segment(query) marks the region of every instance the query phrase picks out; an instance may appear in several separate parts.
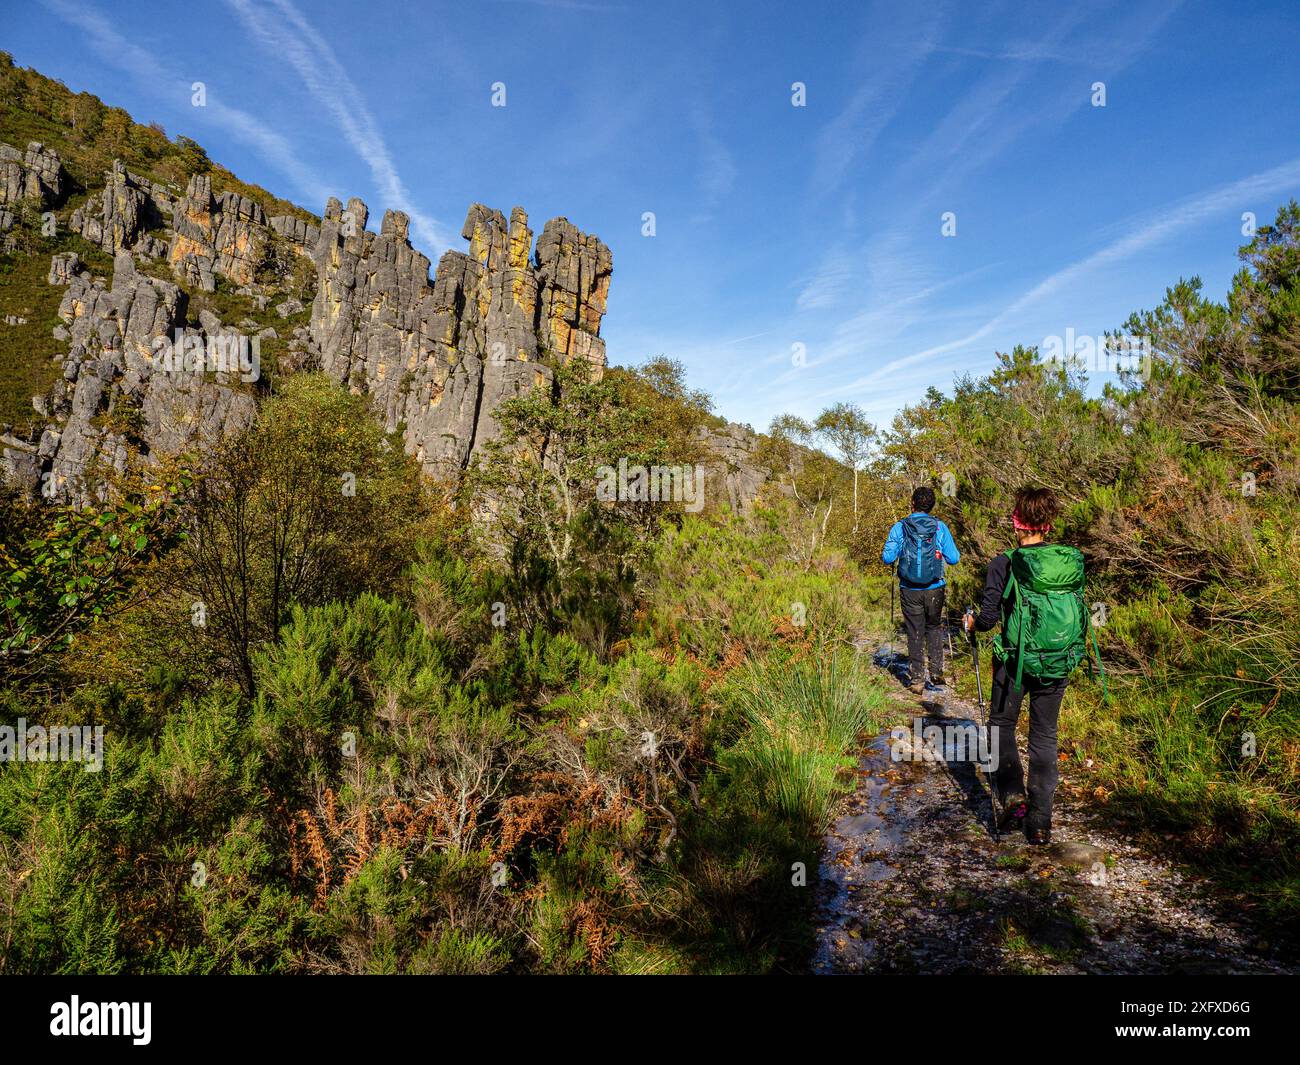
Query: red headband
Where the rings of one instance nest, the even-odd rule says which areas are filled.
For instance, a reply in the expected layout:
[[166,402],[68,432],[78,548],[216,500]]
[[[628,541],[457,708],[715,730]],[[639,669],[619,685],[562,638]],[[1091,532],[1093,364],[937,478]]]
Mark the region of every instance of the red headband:
[[1018,510],[1013,510],[1012,519],[1014,529],[1018,532],[1048,532],[1052,527],[1050,523],[1043,525],[1031,525],[1024,522],[1020,516]]

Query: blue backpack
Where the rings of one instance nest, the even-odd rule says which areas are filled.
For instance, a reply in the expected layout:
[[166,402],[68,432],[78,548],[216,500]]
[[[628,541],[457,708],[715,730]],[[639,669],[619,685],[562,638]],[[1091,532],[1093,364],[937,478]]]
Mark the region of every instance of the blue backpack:
[[898,561],[898,575],[903,583],[914,586],[928,586],[943,578],[944,564],[937,545],[938,520],[927,514],[916,514],[901,521],[903,542]]

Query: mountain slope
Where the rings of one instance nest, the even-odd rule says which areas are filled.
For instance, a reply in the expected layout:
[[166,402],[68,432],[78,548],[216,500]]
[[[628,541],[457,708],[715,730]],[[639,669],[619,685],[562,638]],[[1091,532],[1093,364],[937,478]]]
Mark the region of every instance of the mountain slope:
[[[360,199],[328,201],[320,218],[239,179],[211,161],[197,144],[130,121],[126,113],[14,65],[0,56],[0,78],[9,90],[0,139],[39,135],[44,140],[0,146],[0,226],[7,231],[0,260],[0,302],[8,318],[0,339],[0,359],[5,367],[3,469],[9,482],[49,498],[88,499],[105,473],[184,451],[208,452],[222,438],[247,426],[279,376],[312,368],[369,400],[376,416],[430,476],[454,479],[499,433],[492,413],[507,398],[553,382],[553,367],[578,359],[603,373],[606,359],[600,332],[612,274],[612,254],[605,244],[561,217],[548,221],[535,241],[522,207],[506,216],[480,204],[471,205],[463,228],[468,250],[445,252],[430,280],[430,261],[408,240],[409,218],[399,211],[385,212],[377,233],[367,229],[370,209]],[[755,457],[759,439],[746,428],[711,419],[701,438],[720,500],[746,508],[771,474]]]

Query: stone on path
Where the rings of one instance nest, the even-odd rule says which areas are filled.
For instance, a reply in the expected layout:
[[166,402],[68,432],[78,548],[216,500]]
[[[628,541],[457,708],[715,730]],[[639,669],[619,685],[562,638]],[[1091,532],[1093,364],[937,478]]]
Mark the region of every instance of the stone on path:
[[1103,849],[1087,843],[1072,841],[1058,841],[1049,845],[1046,851],[1062,865],[1082,869],[1090,868],[1096,863],[1105,861],[1107,853]]

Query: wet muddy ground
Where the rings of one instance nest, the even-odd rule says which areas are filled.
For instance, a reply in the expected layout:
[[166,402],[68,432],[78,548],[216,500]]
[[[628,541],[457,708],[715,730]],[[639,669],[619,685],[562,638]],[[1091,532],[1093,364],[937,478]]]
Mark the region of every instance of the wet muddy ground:
[[[976,763],[951,744],[934,760],[911,760],[913,744],[884,734],[869,742],[859,758],[856,788],[842,800],[825,840],[818,884],[816,946],[810,969],[816,973],[1279,973],[1300,971],[1295,958],[1280,955],[1263,928],[1256,927],[1192,870],[1138,848],[1063,786],[1056,797],[1052,846],[1031,848],[1019,832],[995,838],[987,784]],[[972,735],[981,717],[975,706],[949,692],[914,697],[899,684],[894,696],[899,705],[898,724],[910,730],[916,716],[924,726],[948,726],[952,736]],[[906,665],[883,648],[876,656],[877,667],[897,675]]]

